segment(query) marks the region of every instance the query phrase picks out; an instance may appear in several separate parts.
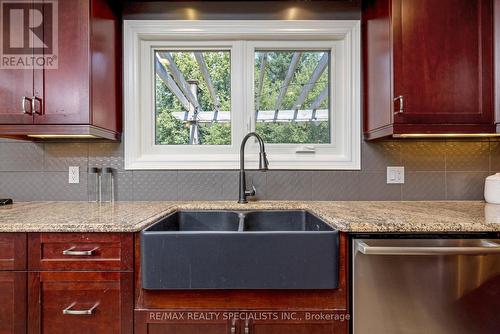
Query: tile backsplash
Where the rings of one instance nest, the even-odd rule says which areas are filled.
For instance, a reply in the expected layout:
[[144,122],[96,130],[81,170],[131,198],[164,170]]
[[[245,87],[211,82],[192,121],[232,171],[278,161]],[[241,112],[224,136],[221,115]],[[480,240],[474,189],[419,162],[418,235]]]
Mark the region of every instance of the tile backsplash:
[[[500,141],[402,141],[362,142],[362,171],[299,171],[271,170],[266,173],[253,171],[247,174],[256,187],[259,199],[280,200],[464,200],[483,198],[484,177],[500,170]],[[92,167],[112,167],[117,169],[116,200],[236,200],[238,191],[238,171],[126,171],[123,167],[123,144],[104,142],[51,142],[37,143],[0,139],[0,198],[12,198],[16,201],[58,200],[87,201],[92,194],[93,180],[87,171]],[[405,185],[386,185],[386,166],[405,166]],[[68,166],[80,166],[80,184],[68,184]]]

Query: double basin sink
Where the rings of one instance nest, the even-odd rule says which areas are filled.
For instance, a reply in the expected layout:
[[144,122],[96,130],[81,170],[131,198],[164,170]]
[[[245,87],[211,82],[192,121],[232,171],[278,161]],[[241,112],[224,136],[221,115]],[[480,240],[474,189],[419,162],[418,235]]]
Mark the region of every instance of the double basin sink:
[[285,211],[176,211],[141,232],[141,263],[142,285],[143,289],[161,290],[180,289],[184,290],[195,289],[335,289],[338,284],[338,232],[313,214],[303,210]]

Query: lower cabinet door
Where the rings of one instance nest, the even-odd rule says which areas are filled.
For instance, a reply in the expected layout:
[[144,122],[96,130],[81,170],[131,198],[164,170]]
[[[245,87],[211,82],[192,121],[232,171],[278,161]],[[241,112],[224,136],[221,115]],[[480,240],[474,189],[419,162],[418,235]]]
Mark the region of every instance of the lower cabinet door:
[[229,327],[223,324],[148,324],[147,328],[145,333],[150,334],[222,334],[237,333],[235,332],[230,332]]
[[239,334],[238,322],[236,319],[230,320],[227,317],[228,312],[217,310],[196,310],[192,311],[182,310],[135,310],[135,329],[134,334]]
[[313,334],[331,334],[336,333],[342,334],[347,333],[336,329],[333,324],[262,324],[256,323],[243,333],[248,334]]
[[242,334],[347,334],[348,330],[349,316],[345,310],[299,311],[290,310],[290,311],[269,312],[268,314],[261,311],[246,311],[243,319],[241,320]]
[[29,334],[68,334],[81,334],[85,333],[96,334],[130,334],[133,330],[133,316],[132,273],[102,272],[33,272],[29,274],[28,314],[30,321]]
[[26,333],[26,272],[0,272],[0,334],[22,334]]

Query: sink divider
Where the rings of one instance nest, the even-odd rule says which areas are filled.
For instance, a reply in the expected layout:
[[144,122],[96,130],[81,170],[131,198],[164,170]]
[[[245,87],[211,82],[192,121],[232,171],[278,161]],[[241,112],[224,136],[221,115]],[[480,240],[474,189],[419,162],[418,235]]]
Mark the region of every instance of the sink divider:
[[239,221],[238,232],[243,232],[245,228],[245,224],[246,214],[241,212],[239,214],[238,212]]

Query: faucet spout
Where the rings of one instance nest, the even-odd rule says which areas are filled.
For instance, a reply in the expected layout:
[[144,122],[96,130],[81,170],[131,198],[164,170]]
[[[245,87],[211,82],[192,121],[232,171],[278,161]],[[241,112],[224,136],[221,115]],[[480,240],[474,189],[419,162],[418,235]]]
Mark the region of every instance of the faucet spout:
[[238,203],[247,203],[247,196],[255,196],[256,191],[254,186],[251,191],[246,190],[246,185],[245,166],[244,162],[245,148],[247,142],[250,137],[255,137],[259,144],[260,149],[259,158],[259,170],[264,171],[268,170],[269,163],[266,155],[264,142],[261,136],[254,132],[250,132],[243,138],[240,149],[240,159],[239,198]]

